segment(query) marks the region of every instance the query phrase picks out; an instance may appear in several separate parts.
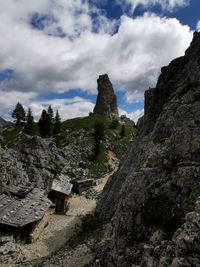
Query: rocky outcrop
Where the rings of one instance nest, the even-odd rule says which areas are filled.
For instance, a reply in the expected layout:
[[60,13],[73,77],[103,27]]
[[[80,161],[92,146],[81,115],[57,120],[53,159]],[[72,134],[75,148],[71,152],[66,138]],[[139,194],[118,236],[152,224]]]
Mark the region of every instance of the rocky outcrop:
[[22,135],[19,141],[11,148],[7,150],[0,149],[0,170],[1,168],[0,179],[1,182],[0,189],[1,192],[6,184],[13,184],[31,182],[35,184],[38,188],[44,189],[48,192],[53,180],[59,175],[65,165],[65,156],[62,150],[58,149],[55,145],[51,140],[45,140],[40,137],[36,136],[32,137],[27,135]]
[[163,233],[161,230],[154,233],[151,239],[150,238],[151,243],[145,244],[143,246],[143,251],[141,263],[142,266],[162,266],[181,267],[200,266],[200,197],[196,203],[194,210],[186,214],[185,222],[174,234],[171,240],[164,240],[162,235]]
[[133,121],[129,118],[125,116],[127,115],[121,115],[119,119],[119,120],[121,124],[125,124],[130,125],[134,127],[136,126],[134,121]]
[[[112,177],[107,184],[100,202],[97,208],[97,212],[105,222],[110,222],[99,256],[101,266],[117,266],[121,267],[148,266],[158,267],[165,266],[181,267],[186,266],[198,266],[199,262],[199,236],[200,226],[197,219],[199,215],[198,204],[194,213],[188,213],[194,210],[195,201],[200,194],[200,76],[200,33],[195,33],[190,48],[186,51],[185,56],[172,61],[168,67],[163,67],[156,87],[145,92],[145,113],[139,128],[138,135],[130,152],[121,162],[119,169]],[[175,254],[166,256],[167,251],[171,251],[175,245]],[[186,213],[186,221],[184,225]]]
[[94,108],[94,114],[98,114],[103,116],[107,118],[108,119],[115,119],[119,117],[117,101],[117,98],[114,92],[112,84],[109,79],[108,75],[106,73],[105,75],[101,75],[97,81],[98,85],[98,94],[96,104]]

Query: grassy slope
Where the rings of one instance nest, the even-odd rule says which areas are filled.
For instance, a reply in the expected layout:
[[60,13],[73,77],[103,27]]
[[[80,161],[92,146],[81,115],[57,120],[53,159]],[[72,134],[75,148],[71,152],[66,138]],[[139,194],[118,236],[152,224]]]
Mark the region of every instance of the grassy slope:
[[[86,167],[89,171],[91,178],[99,178],[104,174],[109,171],[108,161],[106,155],[106,151],[110,149],[114,152],[119,159],[125,154],[126,154],[133,140],[133,136],[135,135],[137,130],[131,125],[125,125],[125,130],[126,134],[125,138],[120,136],[121,128],[120,124],[117,129],[111,128],[111,122],[100,116],[92,115],[92,116],[81,118],[77,118],[65,121],[63,124],[63,130],[62,134],[59,138],[59,145],[61,147],[67,143],[73,143],[73,136],[77,136],[75,141],[80,140],[77,145],[80,147],[83,147],[83,149],[88,146],[92,146],[92,148],[90,147],[90,155],[82,153],[82,160],[86,163]],[[92,151],[94,144],[93,130],[96,120],[100,120],[104,123],[105,129],[105,137],[101,145],[101,152],[95,161],[89,160],[90,156],[92,155]],[[83,131],[88,136],[86,142],[84,142],[84,137],[83,139],[79,138],[79,134]]]
[[4,148],[8,148],[12,146],[17,140],[17,139],[21,133],[23,129],[23,126],[21,125],[17,125],[19,126],[14,126],[4,127],[2,134],[3,138],[2,147]]
[[[111,129],[111,122],[101,117],[102,116],[93,115],[87,117],[71,119],[66,121],[62,123],[62,133],[54,137],[55,142],[58,147],[63,148],[68,151],[69,149],[69,155],[66,161],[70,163],[68,168],[64,172],[72,178],[80,177],[91,178],[99,178],[104,174],[109,171],[108,160],[107,161],[106,151],[110,149],[114,152],[119,159],[126,153],[130,146],[133,140],[133,137],[136,133],[136,129],[131,125],[125,125],[126,136],[121,138],[120,134],[122,125],[119,125],[117,129]],[[91,159],[93,152],[94,142],[93,131],[96,120],[100,120],[103,121],[105,128],[105,137],[101,145],[101,152],[95,161]],[[7,148],[11,147],[17,140],[23,130],[23,126],[21,124],[20,126],[10,127],[4,128],[3,133],[3,140],[2,147]]]

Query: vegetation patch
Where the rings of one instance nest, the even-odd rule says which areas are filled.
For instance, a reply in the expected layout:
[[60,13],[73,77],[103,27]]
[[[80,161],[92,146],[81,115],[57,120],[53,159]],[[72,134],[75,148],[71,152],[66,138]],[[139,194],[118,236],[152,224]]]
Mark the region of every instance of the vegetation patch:
[[16,141],[23,129],[23,125],[15,125],[17,126],[12,126],[6,127],[3,131],[2,136],[3,134],[3,140],[2,147],[4,148],[8,148],[15,144]]

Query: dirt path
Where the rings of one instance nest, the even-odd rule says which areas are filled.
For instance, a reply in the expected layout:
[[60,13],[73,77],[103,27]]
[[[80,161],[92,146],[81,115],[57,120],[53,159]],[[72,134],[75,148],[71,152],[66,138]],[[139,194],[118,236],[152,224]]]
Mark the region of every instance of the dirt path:
[[109,164],[111,168],[111,172],[110,172],[101,178],[99,184],[93,188],[97,192],[101,192],[106,184],[108,180],[117,169],[119,164],[119,161],[113,151],[109,150],[107,152],[108,165]]
[[113,170],[114,170],[118,167],[119,161],[117,157],[116,156],[113,151],[109,150],[108,149],[107,154],[108,164],[110,165]]
[[22,246],[23,250],[24,260],[27,261],[31,261],[39,258],[46,257],[51,255],[57,251],[62,247],[74,236],[79,232],[81,228],[82,220],[81,221],[82,216],[93,212],[96,206],[96,201],[87,199],[83,196],[77,196],[73,197],[69,200],[69,210],[66,215],[49,214],[48,225],[43,232],[37,241],[31,244],[26,245]]
[[[80,196],[76,195],[69,199],[69,209],[66,215],[60,215],[52,214],[52,211],[48,215],[48,226],[44,230],[37,241],[31,244],[26,245],[22,246],[24,258],[22,266],[38,266],[37,263],[42,263],[41,267],[42,266],[51,267],[59,267],[63,266],[72,267],[82,267],[89,263],[93,259],[93,255],[91,250],[85,245],[79,245],[72,250],[68,249],[67,250],[63,248],[66,243],[76,236],[81,229],[82,221],[83,216],[93,213],[96,207],[96,200],[87,198],[83,195]],[[115,155],[112,151],[108,150],[107,152],[108,162],[110,166],[112,171],[104,176],[99,180],[99,184],[93,188],[98,193],[102,191],[110,176],[117,170],[119,162]],[[46,260],[41,258],[52,256]],[[56,251],[57,253],[53,255]],[[31,263],[31,261],[35,261]],[[60,250],[62,248],[64,249]]]

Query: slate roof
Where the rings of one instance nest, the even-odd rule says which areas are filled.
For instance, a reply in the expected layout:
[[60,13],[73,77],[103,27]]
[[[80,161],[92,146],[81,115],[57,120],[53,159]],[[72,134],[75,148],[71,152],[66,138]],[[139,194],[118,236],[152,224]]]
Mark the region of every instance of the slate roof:
[[8,193],[12,195],[12,196],[16,196],[22,198],[24,198],[29,192],[33,190],[34,186],[33,184],[20,184],[16,185],[10,185],[5,188],[5,193]]
[[64,193],[62,194],[70,195],[72,190],[73,185],[67,180],[63,179],[61,180],[55,180],[53,181],[51,190],[53,190],[57,192]]
[[78,184],[91,183],[92,184],[94,180],[92,179],[87,179],[83,180],[77,180],[79,181],[75,180],[73,180],[70,182],[74,184]]
[[33,222],[36,222],[42,219],[44,215],[50,206],[51,205],[51,201],[43,195],[43,194],[40,190],[35,188],[24,199],[18,199],[4,194],[0,195],[0,224],[2,224],[16,227],[20,227],[24,226]]

